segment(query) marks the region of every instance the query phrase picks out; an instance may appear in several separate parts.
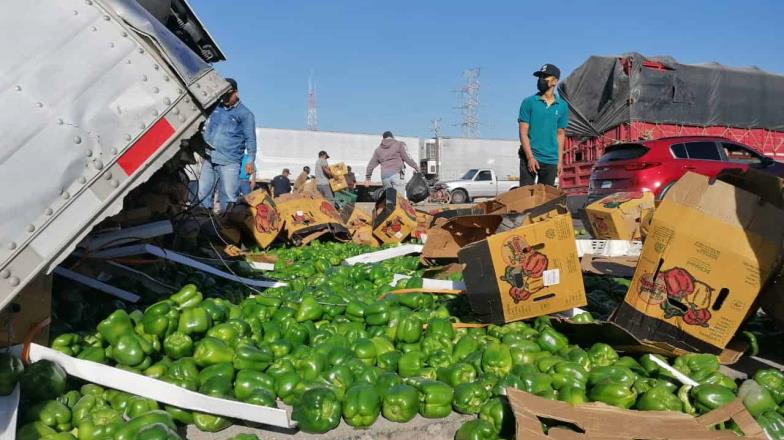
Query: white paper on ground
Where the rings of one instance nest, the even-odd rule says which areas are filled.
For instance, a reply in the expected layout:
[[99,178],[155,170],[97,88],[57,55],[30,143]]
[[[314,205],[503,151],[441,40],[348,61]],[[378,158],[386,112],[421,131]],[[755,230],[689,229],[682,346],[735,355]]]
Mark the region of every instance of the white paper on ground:
[[242,277],[226,272],[217,269],[211,266],[180,254],[176,252],[151,245],[137,245],[115,248],[91,254],[92,258],[116,258],[147,253],[162,258],[192,267],[200,270],[235,282],[255,287],[277,287],[286,286],[286,283],[274,281],[260,280]]
[[556,315],[561,316],[567,318],[572,318],[579,314],[584,313],[587,311],[576,306],[576,308],[572,308],[572,309],[557,313]]
[[660,367],[664,369],[670,373],[684,385],[695,386],[699,385],[698,383],[674,368],[665,361],[660,359],[654,355],[650,359]]
[[598,240],[576,239],[578,254],[580,258],[585,254],[591,254],[596,256],[609,257],[632,256],[639,256],[642,248],[642,242],[638,241],[614,240]]
[[14,440],[16,433],[18,408],[20,393],[19,385],[17,384],[12,393],[7,396],[0,397],[0,439],[7,440]]
[[249,265],[252,269],[262,271],[273,271],[274,269],[274,263],[254,262],[250,261],[252,262],[248,262]]
[[135,304],[140,298],[138,295],[113,286],[93,278],[87,276],[80,273],[69,270],[59,266],[54,269],[54,273],[58,275],[80,283],[121,299]]
[[[134,394],[176,407],[280,427],[290,428],[297,424],[291,420],[286,410],[255,405],[208,396],[155,379],[138,374],[89,361],[77,359],[38,344],[30,344],[30,362],[46,359],[57,363],[71,376],[75,376],[93,383]],[[22,345],[11,347],[11,351],[18,355],[21,353]]]
[[422,253],[423,245],[419,244],[405,244],[399,246],[378,251],[363,254],[348,258],[344,260],[343,264],[352,266],[361,263],[374,263],[405,255]]
[[[462,281],[440,280],[435,279],[423,278],[423,288],[434,289],[459,290],[465,290],[465,283]],[[410,276],[399,274],[394,274],[391,284],[393,287],[397,285],[398,281],[411,278]]]

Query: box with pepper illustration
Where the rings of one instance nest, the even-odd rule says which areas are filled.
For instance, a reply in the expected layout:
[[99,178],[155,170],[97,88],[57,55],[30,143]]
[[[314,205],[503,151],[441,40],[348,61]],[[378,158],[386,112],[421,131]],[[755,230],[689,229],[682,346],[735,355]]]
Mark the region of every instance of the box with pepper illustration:
[[463,216],[494,214],[524,213],[542,206],[545,211],[558,206],[566,206],[566,194],[556,188],[549,186],[536,184],[513,189],[500,195],[493,199],[478,203],[471,207],[465,208],[443,210],[434,215],[433,221],[443,218],[448,219]]
[[274,199],[266,192],[262,190],[257,190],[245,196],[245,201],[249,205],[248,210],[243,222],[246,230],[251,234],[258,245],[263,249],[268,247],[275,239],[279,234],[283,228],[283,222]]
[[277,199],[277,206],[284,223],[288,238],[296,243],[311,234],[322,231],[330,233],[337,239],[344,241],[349,241],[349,233],[340,214],[332,203],[321,197],[302,194],[304,195],[289,195]]
[[482,322],[507,322],[549,314],[583,306],[587,303],[580,264],[578,257],[571,215],[565,208],[537,216],[529,215],[524,217],[521,226],[498,233],[464,247],[458,252],[459,262],[466,265],[464,275],[467,296],[472,309]]
[[748,315],[756,309],[757,298],[762,287],[778,266],[784,234],[784,210],[767,202],[757,194],[721,181],[710,182],[708,177],[692,173],[688,173],[673,185],[655,213],[635,273],[624,300],[611,319],[642,340],[692,351],[718,352],[727,345]]
[[381,243],[400,243],[415,231],[417,226],[417,213],[409,201],[399,195],[395,190],[390,188],[386,190],[383,198],[376,203],[373,222],[373,234]]
[[598,239],[617,240],[639,240],[641,221],[649,211],[654,210],[654,197],[652,192],[621,192],[609,195],[585,207],[585,213],[593,237]]
[[338,175],[340,176],[335,176],[329,179],[330,188],[331,188],[333,192],[338,192],[348,188],[348,183],[345,175]]

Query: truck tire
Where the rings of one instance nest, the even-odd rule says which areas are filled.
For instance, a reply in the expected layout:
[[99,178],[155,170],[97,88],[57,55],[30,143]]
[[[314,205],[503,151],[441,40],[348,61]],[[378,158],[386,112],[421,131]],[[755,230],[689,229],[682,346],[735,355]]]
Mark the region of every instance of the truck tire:
[[373,201],[376,202],[382,200],[385,196],[385,189],[382,187],[376,189],[373,193]]
[[450,203],[459,204],[467,203],[470,201],[468,195],[466,191],[462,189],[456,189],[451,192],[450,197]]

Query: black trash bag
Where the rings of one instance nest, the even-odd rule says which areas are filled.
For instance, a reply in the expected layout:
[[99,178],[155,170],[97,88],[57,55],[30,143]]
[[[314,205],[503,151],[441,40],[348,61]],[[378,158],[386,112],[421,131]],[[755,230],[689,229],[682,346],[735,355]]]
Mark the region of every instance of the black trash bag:
[[426,200],[429,196],[429,188],[425,178],[420,172],[415,172],[406,186],[406,198],[413,203],[417,203]]

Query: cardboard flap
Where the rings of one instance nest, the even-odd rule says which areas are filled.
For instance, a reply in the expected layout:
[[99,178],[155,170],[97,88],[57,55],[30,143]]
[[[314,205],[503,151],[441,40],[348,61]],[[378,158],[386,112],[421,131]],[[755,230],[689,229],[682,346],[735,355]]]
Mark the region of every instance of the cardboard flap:
[[761,197],[765,201],[779,208],[784,208],[784,180],[771,174],[751,169],[745,171],[736,170],[732,169],[723,171],[717,176],[717,180],[725,182],[749,192],[751,192]]
[[581,259],[581,266],[583,272],[622,278],[632,278],[634,274],[639,257],[631,256],[625,256],[607,257],[597,256],[590,254],[585,254]]
[[[590,403],[574,406],[567,403],[547,399],[513,388],[508,388],[507,392],[517,423],[516,437],[520,439],[533,440],[549,440],[574,439],[593,440],[606,439],[627,440],[648,439],[693,440],[738,439],[737,435],[731,431],[717,431],[709,428],[723,421],[734,420],[746,435],[741,438],[760,440],[767,438],[761,428],[738,400],[697,418],[679,412],[669,411],[646,411],[624,410],[601,403]],[[546,435],[542,429],[542,419],[561,422],[573,426],[577,431],[564,427],[551,427]]]

